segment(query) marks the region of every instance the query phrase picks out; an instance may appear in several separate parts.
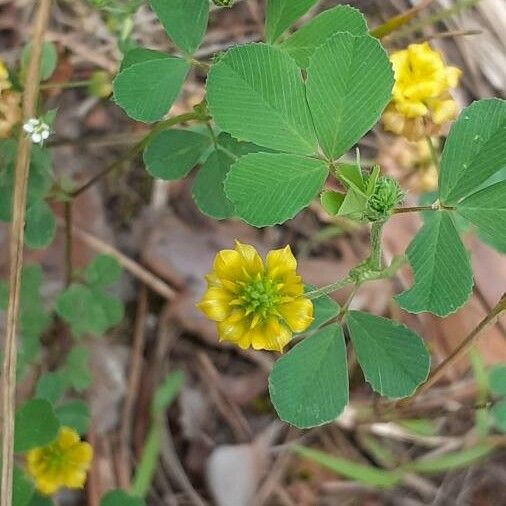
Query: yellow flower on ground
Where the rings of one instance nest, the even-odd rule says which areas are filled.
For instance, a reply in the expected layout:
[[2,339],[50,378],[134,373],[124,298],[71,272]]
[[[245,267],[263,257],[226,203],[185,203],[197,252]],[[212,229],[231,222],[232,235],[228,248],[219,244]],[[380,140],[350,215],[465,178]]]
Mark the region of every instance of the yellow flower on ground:
[[455,118],[458,111],[457,104],[451,96],[449,90],[457,86],[461,72],[457,67],[446,66],[439,52],[433,50],[428,43],[412,44],[406,49],[392,53],[390,59],[393,66],[395,77],[395,82],[392,93],[392,100],[383,115],[383,123],[386,129],[414,140],[426,135],[435,134],[443,124]]
[[9,76],[8,71],[3,61],[0,58],[0,94],[5,90],[11,87],[11,83],[9,79]]
[[222,250],[216,255],[212,271],[206,276],[208,288],[198,306],[209,318],[217,323],[217,329],[220,341],[230,341],[245,349],[249,348],[282,351],[284,347],[291,339],[293,332],[299,333],[307,329],[313,320],[313,306],[311,301],[303,296],[304,288],[300,276],[296,273],[297,263],[288,245],[283,249],[269,251],[264,264],[254,247],[236,241],[235,250]]
[[27,454],[26,461],[29,474],[33,477],[37,490],[44,495],[51,495],[55,493],[61,488],[67,488],[78,489],[83,488],[86,480],[86,474],[90,467],[93,454],[91,445],[81,441],[78,433],[68,427],[61,427],[56,440],[48,445],[30,450]]

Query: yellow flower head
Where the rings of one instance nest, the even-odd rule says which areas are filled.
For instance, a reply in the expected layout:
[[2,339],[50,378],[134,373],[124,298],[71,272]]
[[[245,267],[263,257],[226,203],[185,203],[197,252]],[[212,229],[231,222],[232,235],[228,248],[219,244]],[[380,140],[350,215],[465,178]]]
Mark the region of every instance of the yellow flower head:
[[301,332],[308,328],[313,319],[313,306],[311,301],[303,296],[304,287],[296,271],[297,263],[288,245],[283,249],[269,251],[264,264],[254,247],[236,241],[235,250],[221,250],[215,258],[212,271],[206,276],[208,287],[198,307],[212,320],[216,321],[220,341],[230,341],[245,349],[249,348],[281,351],[290,340],[293,332]]
[[1,95],[2,91],[7,89],[11,87],[11,83],[9,80],[9,76],[8,71],[3,61],[1,59],[0,61],[0,93]]
[[420,44],[410,44],[407,49],[395,52],[390,57],[393,66],[395,77],[395,82],[392,93],[392,102],[384,113],[383,120],[385,128],[399,134],[406,135],[410,140],[434,133],[434,126],[439,126],[455,118],[457,113],[457,105],[450,95],[449,90],[457,86],[461,71],[456,67],[446,66],[440,54],[432,49],[427,42]]
[[93,453],[92,448],[87,442],[81,442],[79,434],[69,427],[61,427],[57,439],[53,442],[46,446],[33,449],[28,452],[26,458],[28,472],[33,478],[39,492],[45,495],[52,495],[62,487],[78,489],[84,486],[86,479],[86,473],[90,466]]

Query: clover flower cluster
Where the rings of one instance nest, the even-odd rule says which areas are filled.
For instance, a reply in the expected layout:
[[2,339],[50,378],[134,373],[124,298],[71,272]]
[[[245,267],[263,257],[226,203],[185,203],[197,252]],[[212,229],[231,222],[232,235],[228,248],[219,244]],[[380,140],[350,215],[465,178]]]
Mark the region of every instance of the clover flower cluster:
[[406,49],[392,53],[390,59],[395,73],[395,82],[392,92],[392,100],[382,117],[384,128],[412,140],[416,140],[428,135],[436,135],[444,124],[454,119],[458,112],[458,106],[448,91],[457,86],[461,73],[457,67],[445,65],[440,53],[433,50],[426,41],[421,44],[411,44]]

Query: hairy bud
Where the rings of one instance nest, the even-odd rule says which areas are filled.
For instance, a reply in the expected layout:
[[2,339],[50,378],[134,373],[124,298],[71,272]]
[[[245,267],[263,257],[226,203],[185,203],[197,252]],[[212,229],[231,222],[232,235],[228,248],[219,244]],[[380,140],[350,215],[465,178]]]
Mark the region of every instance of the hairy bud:
[[403,199],[404,195],[397,181],[391,177],[383,176],[378,179],[375,186],[373,194],[369,197],[364,215],[370,221],[378,221],[386,218],[391,214],[393,210]]
[[234,1],[235,0],[212,0],[215,5],[219,7],[230,7],[233,5]]

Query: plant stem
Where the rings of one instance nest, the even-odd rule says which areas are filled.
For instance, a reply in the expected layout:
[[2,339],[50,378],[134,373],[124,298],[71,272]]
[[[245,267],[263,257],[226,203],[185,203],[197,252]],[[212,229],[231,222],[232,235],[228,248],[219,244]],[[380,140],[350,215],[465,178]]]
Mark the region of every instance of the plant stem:
[[444,210],[451,211],[457,208],[450,206],[445,206],[438,204],[439,205],[425,206],[417,206],[411,207],[397,208],[393,210],[393,214],[401,214],[415,212],[435,211]]
[[354,281],[350,276],[345,278],[337,281],[333,283],[311,291],[307,292],[304,296],[310,299],[315,299],[323,295],[329,294],[342,288],[350,284],[354,283]]
[[41,84],[39,90],[59,89],[67,89],[71,88],[86,87],[93,81],[89,80],[84,80],[82,81],[58,82],[53,82]]
[[[19,310],[21,275],[23,259],[24,225],[25,219],[27,186],[31,148],[31,142],[22,130],[19,135],[18,141],[14,180],[14,187],[9,246],[10,257],[9,262],[9,295],[6,322],[6,333],[5,337],[3,370],[1,388],[3,413],[1,491],[0,506],[12,506],[14,454],[14,431],[17,343],[16,336]],[[26,75],[26,85],[23,96],[23,120],[27,120],[35,115],[37,98],[39,91],[39,77],[41,62],[43,37],[49,18],[51,0],[40,0],[35,18],[32,39],[32,47]]]
[[381,270],[381,259],[382,255],[381,250],[381,240],[382,230],[385,223],[384,221],[378,221],[372,223],[371,227],[370,238],[370,253],[369,257],[368,262],[372,270]]
[[432,138],[428,135],[425,138],[429,149],[432,161],[437,170],[439,171],[439,154],[438,154],[433,142]]
[[131,159],[140,153],[156,134],[177,124],[192,120],[203,120],[202,115],[196,112],[188,112],[159,122],[153,127],[149,133],[145,135],[142,139],[133,146],[121,157],[105,168],[80,187],[73,191],[70,196],[74,198],[87,190],[102,178],[120,167],[125,162]]
[[69,200],[64,203],[65,234],[65,284],[68,288],[72,281],[73,271],[73,235],[72,231],[73,223],[73,200]]
[[408,405],[417,397],[429,389],[445,374],[446,370],[452,366],[457,362],[469,351],[478,335],[487,327],[495,322],[502,312],[506,311],[506,293],[504,293],[499,301],[496,305],[478,325],[437,368],[436,367],[429,377],[426,383],[421,386],[413,396],[398,403],[398,406],[404,406]]

